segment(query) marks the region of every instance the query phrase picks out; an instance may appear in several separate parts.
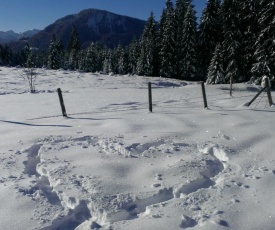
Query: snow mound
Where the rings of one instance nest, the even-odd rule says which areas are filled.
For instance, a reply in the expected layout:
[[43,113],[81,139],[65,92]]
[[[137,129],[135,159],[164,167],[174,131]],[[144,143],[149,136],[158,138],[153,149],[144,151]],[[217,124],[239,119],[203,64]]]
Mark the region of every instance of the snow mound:
[[223,149],[216,145],[208,145],[210,146],[206,145],[208,146],[198,146],[199,153],[200,152],[204,154],[209,154],[215,157],[220,161],[223,162],[227,162],[229,159],[226,152]]

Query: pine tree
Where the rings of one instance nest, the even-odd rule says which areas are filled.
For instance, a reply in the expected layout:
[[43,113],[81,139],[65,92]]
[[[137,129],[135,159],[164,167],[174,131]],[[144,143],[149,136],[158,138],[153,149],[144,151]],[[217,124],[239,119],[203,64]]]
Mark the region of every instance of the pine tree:
[[159,35],[160,47],[160,75],[164,77],[174,77],[175,71],[175,33],[174,20],[175,14],[172,1],[170,0],[166,0],[166,7],[162,14],[161,19],[160,31]]
[[79,60],[80,42],[79,44],[78,34],[75,26],[73,26],[69,42],[67,47],[67,51],[68,67],[69,68],[73,70],[78,69]]
[[80,44],[79,42],[77,30],[75,26],[73,26],[72,29],[69,42],[67,48],[67,52],[69,52],[69,53],[74,50],[75,50],[79,51],[80,49]]
[[64,48],[63,44],[61,39],[57,39],[56,42],[57,55],[58,65],[59,65],[58,68],[63,68],[64,66],[65,61]]
[[112,73],[113,72],[112,63],[112,52],[110,49],[106,51],[105,50],[104,55],[103,68],[103,72],[106,74]]
[[24,58],[25,63],[23,63],[23,66],[27,68],[33,68],[34,66],[34,59],[32,51],[28,43],[27,43],[24,48],[24,50],[25,60]]
[[143,32],[140,43],[140,55],[138,59],[137,70],[138,75],[155,76],[157,73],[157,56],[156,37],[156,33],[155,22],[153,13],[152,12],[150,16],[148,19]]
[[253,80],[259,82],[261,78],[265,75],[272,77],[275,75],[275,18],[275,0],[260,0],[260,9],[259,26],[261,29],[256,43],[256,47],[255,56],[256,62],[253,66],[252,71],[254,75]]
[[242,54],[243,68],[245,72],[245,79],[243,80],[247,81],[251,79],[252,75],[252,67],[255,62],[256,62],[254,54],[256,47],[256,43],[260,29],[258,21],[259,21],[259,0],[249,0],[245,1],[241,1],[240,4],[241,14],[239,19],[241,23],[240,23],[242,35]]
[[137,61],[139,57],[140,53],[140,45],[138,41],[134,38],[128,48],[128,57],[129,61],[128,72],[131,74],[136,74],[137,70]]
[[223,38],[224,38],[222,47],[224,55],[226,70],[226,74],[225,79],[228,83],[231,79],[236,82],[240,82],[244,81],[245,77],[244,65],[242,58],[243,54],[242,45],[243,40],[242,39],[242,35],[240,23],[240,2],[237,0],[224,0],[222,5],[223,25]]
[[54,34],[51,40],[49,48],[48,61],[48,68],[53,69],[59,69],[61,64],[60,55],[60,51],[61,53],[60,47],[58,47],[58,43],[55,35]]
[[5,45],[1,46],[0,49],[0,65],[2,62],[2,65],[11,66],[13,63],[13,56],[14,56],[12,51],[6,43]]
[[124,74],[125,72],[124,54],[124,50],[121,44],[119,43],[115,50],[114,49],[114,53],[112,61],[112,67],[115,74]]
[[198,55],[199,73],[200,79],[205,80],[213,53],[218,42],[222,41],[221,35],[222,33],[221,16],[220,12],[221,4],[221,0],[208,0],[206,7],[203,11],[199,26],[198,37]]
[[222,57],[221,46],[219,42],[216,46],[213,57],[212,57],[210,65],[208,69],[207,79],[206,83],[209,84],[221,84],[225,83],[225,76],[223,68],[223,59]]
[[95,46],[96,54],[97,56],[96,71],[102,71],[103,69],[103,64],[105,56],[104,55],[105,50],[107,50],[107,48],[102,46],[102,44],[98,43],[96,43]]
[[89,72],[96,72],[97,70],[97,53],[95,45],[95,43],[91,43],[89,47],[87,48],[86,53],[87,54],[84,54],[85,59],[84,70],[84,71]]
[[119,45],[117,50],[118,60],[118,73],[121,75],[125,73],[125,63],[124,54],[124,50],[120,44]]
[[196,30],[197,26],[196,21],[195,12],[193,8],[194,6],[190,4],[189,4],[184,18],[183,27],[182,47],[180,51],[182,56],[182,58],[180,62],[182,68],[181,70],[181,74],[180,78],[182,79],[189,80],[197,80],[197,32]]
[[183,29],[185,15],[189,4],[191,4],[191,0],[176,0],[175,11],[175,24],[174,22],[175,28],[175,73],[174,73],[176,78],[181,78],[182,74],[183,76],[182,70],[181,61],[183,58],[183,53],[180,51],[182,50],[184,45],[183,43],[183,39],[184,33],[183,35],[184,27]]

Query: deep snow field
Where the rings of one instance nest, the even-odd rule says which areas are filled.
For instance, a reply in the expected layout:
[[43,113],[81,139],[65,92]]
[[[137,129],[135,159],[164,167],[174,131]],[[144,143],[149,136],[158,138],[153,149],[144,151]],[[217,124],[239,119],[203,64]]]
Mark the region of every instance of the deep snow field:
[[[200,84],[167,79],[132,76],[113,76],[65,71],[39,70],[36,87],[37,93],[32,94],[28,92],[28,85],[19,76],[23,69],[0,67],[0,229],[11,230],[103,229],[124,230],[140,229],[147,230],[201,229],[206,230],[224,229],[245,230],[275,230],[275,107],[269,107],[266,94],[261,96],[249,107],[244,106],[261,88],[248,84],[234,84],[233,96],[229,97],[229,85],[206,85],[208,109],[204,109]],[[61,87],[68,117],[62,117],[56,89]],[[153,101],[153,114],[148,111],[148,93],[147,84],[152,81]]]

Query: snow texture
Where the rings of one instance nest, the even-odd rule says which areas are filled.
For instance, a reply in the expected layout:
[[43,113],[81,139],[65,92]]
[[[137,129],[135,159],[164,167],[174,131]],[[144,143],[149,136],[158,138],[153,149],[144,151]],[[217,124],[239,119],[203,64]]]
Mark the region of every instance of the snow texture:
[[[242,230],[253,229],[273,230],[275,225],[275,209],[274,188],[275,184],[274,125],[274,107],[269,107],[266,96],[259,97],[250,107],[243,106],[252,99],[259,89],[249,84],[234,84],[233,97],[229,96],[229,85],[206,85],[206,90],[209,108],[204,110],[200,84],[161,78],[151,78],[135,76],[114,76],[58,70],[43,70],[37,80],[37,93],[28,93],[28,86],[19,76],[20,68],[12,68],[0,67],[0,121],[1,125],[0,152],[1,173],[0,178],[0,229],[8,229],[19,230],[24,229],[39,230],[75,229],[79,230],[98,229],[128,230],[133,229],[201,229],[205,230],[234,229]],[[68,117],[62,117],[56,89],[61,87]],[[153,101],[153,113],[149,112],[147,97],[147,84],[152,81]]]

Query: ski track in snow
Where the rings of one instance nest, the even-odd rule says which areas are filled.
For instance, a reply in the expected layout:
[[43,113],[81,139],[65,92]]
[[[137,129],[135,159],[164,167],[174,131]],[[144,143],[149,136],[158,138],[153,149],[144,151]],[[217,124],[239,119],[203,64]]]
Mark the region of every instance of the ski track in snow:
[[[54,220],[47,220],[52,224],[42,228],[43,230],[66,229],[74,229],[86,221],[93,220],[91,226],[98,228],[110,225],[117,222],[130,220],[141,217],[146,214],[147,207],[168,202],[174,199],[178,199],[204,188],[216,187],[219,179],[228,164],[229,159],[224,149],[217,145],[190,146],[183,143],[176,143],[162,139],[143,144],[139,143],[134,143],[126,146],[123,142],[123,137],[111,138],[102,138],[90,136],[85,136],[78,138],[70,138],[68,139],[52,137],[47,138],[34,144],[28,149],[16,151],[17,155],[27,154],[27,159],[23,163],[25,167],[23,174],[29,177],[32,177],[34,182],[26,188],[16,186],[21,194],[28,196],[35,200],[39,195],[45,197],[52,206],[58,207],[58,210],[63,210],[61,214]],[[150,158],[157,154],[162,153],[167,155],[179,152],[188,147],[200,154],[209,157],[205,161],[206,168],[200,172],[201,176],[195,179],[173,187],[161,187],[161,183],[156,183],[152,185],[156,190],[155,192],[145,193],[143,198],[134,199],[131,195],[117,195],[104,200],[107,202],[118,202],[116,211],[108,211],[101,207],[97,207],[97,202],[93,202],[95,198],[88,199],[84,194],[83,199],[79,199],[82,195],[80,190],[84,191],[83,183],[83,177],[79,180],[75,179],[73,183],[79,188],[79,197],[66,196],[66,190],[60,192],[57,185],[62,183],[62,174],[69,172],[73,162],[56,159],[45,159],[42,157],[52,150],[64,150],[76,146],[85,149],[92,148],[102,155],[118,155],[125,158]],[[197,225],[198,221],[184,215],[179,226],[186,228]],[[158,181],[162,181],[163,174],[156,175]],[[88,193],[92,195],[93,191],[86,188]],[[48,169],[47,168],[50,164],[57,165]],[[99,194],[95,193],[95,197]]]

